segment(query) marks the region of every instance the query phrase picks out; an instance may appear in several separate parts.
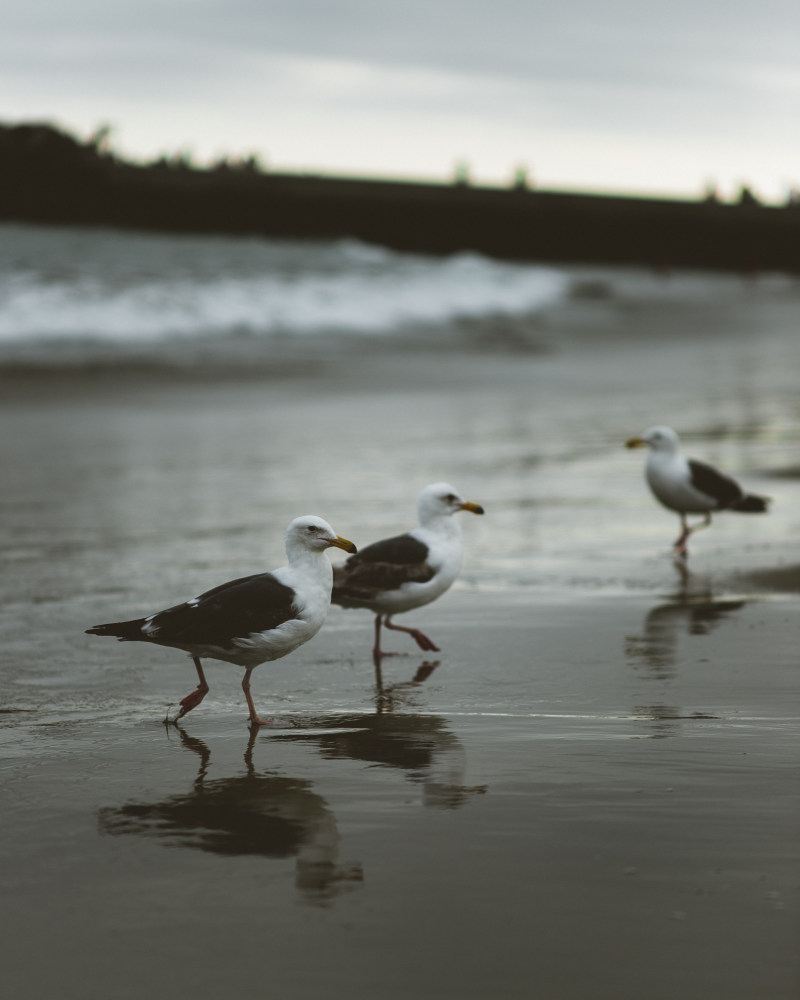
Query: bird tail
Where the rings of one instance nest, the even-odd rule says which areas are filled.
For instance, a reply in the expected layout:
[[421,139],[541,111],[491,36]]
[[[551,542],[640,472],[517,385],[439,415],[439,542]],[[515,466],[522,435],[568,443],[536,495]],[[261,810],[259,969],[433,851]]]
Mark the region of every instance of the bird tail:
[[731,505],[730,509],[740,512],[747,513],[762,513],[767,511],[772,498],[758,496],[751,494],[746,494]]
[[116,637],[121,641],[129,640],[130,641],[144,638],[141,631],[142,626],[145,622],[144,618],[141,619],[100,625],[85,630],[86,634],[91,634],[103,636],[111,636]]

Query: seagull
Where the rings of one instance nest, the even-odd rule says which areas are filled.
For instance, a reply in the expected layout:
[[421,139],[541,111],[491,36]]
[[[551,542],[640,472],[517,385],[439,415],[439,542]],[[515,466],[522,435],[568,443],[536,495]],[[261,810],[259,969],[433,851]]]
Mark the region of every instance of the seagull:
[[375,613],[373,655],[377,663],[385,654],[380,647],[381,626],[409,633],[423,651],[438,651],[439,647],[420,630],[393,624],[392,617],[432,602],[450,588],[461,568],[463,555],[461,528],[451,516],[461,510],[477,514],[485,513],[480,505],[467,501],[449,484],[440,482],[426,486],[418,496],[417,509],[420,526],[404,534],[375,542],[334,568],[333,602],[345,608],[367,608]]
[[177,648],[188,652],[194,663],[199,680],[198,687],[181,700],[179,713],[170,721],[175,722],[201,703],[209,689],[201,664],[202,656],[230,662],[246,669],[242,684],[253,726],[267,725],[256,713],[250,691],[250,676],[254,668],[264,662],[281,658],[312,638],[321,628],[329,609],[332,584],[332,565],[323,554],[325,549],[336,546],[349,553],[357,553],[354,543],[337,535],[326,521],[314,514],[294,518],[286,530],[285,543],[288,564],[270,572],[254,574],[222,584],[184,603],[140,619],[99,625],[86,630],[87,634],[117,637],[119,641],[141,641]]
[[[639,436],[630,438],[626,443],[628,448],[648,446],[650,450],[646,462],[646,478],[655,497],[666,507],[677,512],[681,520],[682,532],[674,544],[674,554],[685,558],[688,554],[687,541],[692,532],[710,526],[713,511],[732,510],[745,513],[762,513],[768,510],[769,498],[745,493],[736,481],[707,464],[684,456],[681,452],[678,434],[668,426],[653,426]],[[690,528],[685,517],[689,514],[704,514],[704,520]]]

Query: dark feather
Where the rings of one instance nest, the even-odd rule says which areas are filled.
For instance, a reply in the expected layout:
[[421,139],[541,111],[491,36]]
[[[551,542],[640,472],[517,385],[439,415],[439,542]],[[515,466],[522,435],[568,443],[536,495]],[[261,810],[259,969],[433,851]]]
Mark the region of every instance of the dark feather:
[[382,563],[398,565],[409,565],[423,563],[427,558],[429,551],[428,546],[410,534],[404,534],[375,542],[359,550],[358,554],[354,555],[347,559],[345,565],[349,567],[365,563]]
[[109,623],[93,627],[85,630],[86,634],[91,634],[116,637],[121,640],[131,640],[129,641],[141,640],[145,638],[141,633],[141,629],[146,621],[145,617],[140,619],[121,622]]
[[690,459],[688,462],[691,474],[691,483],[696,489],[717,501],[720,509],[731,507],[738,501],[742,499],[744,494],[740,486],[731,478],[721,473],[713,467],[702,462]]
[[350,558],[342,565],[334,567],[334,579],[332,602],[340,604],[372,600],[378,592],[394,590],[409,582],[425,583],[434,577],[435,572],[426,560],[429,552],[427,545],[407,533],[380,541],[366,547]]
[[193,602],[187,602],[162,611],[150,620],[151,634],[143,634],[141,629],[146,619],[100,626],[86,631],[93,634],[117,636],[120,640],[147,641],[170,646],[207,646],[228,647],[232,639],[272,629],[297,615],[294,603],[295,591],[276,580],[269,572],[241,578],[221,585],[206,592]]
[[763,513],[767,511],[770,502],[769,498],[748,494],[743,496],[740,500],[731,505],[731,509],[738,512],[751,513]]

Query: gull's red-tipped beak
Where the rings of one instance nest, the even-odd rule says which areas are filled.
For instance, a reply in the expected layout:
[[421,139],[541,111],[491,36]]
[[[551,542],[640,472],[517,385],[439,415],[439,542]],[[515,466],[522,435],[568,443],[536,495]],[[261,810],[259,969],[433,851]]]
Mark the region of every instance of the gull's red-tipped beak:
[[337,535],[336,539],[329,542],[329,547],[337,547],[342,549],[349,554],[357,554],[357,548],[354,543],[343,537]]
[[647,445],[647,441],[640,437],[636,436],[627,440],[625,444],[627,448],[632,449],[642,447]]
[[468,511],[472,513],[481,515],[484,514],[484,509],[481,505],[468,501],[467,501],[459,505],[459,509]]

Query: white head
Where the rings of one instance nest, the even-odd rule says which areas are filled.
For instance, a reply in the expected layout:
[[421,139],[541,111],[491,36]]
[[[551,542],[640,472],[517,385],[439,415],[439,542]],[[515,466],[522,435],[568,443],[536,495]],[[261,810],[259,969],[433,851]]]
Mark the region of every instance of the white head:
[[648,446],[654,451],[671,454],[677,452],[680,447],[680,440],[676,432],[668,426],[658,425],[648,429],[640,436],[629,439],[625,444],[629,448]]
[[357,552],[356,546],[350,541],[337,535],[329,524],[323,519],[314,515],[305,515],[295,518],[289,525],[285,535],[286,553],[291,557],[292,552],[307,551],[321,552],[332,546],[338,547],[349,553]]
[[449,516],[461,510],[466,510],[476,514],[483,514],[484,510],[480,505],[467,501],[448,483],[440,482],[429,485],[423,489],[418,498],[417,509],[420,523],[424,524],[434,519]]

